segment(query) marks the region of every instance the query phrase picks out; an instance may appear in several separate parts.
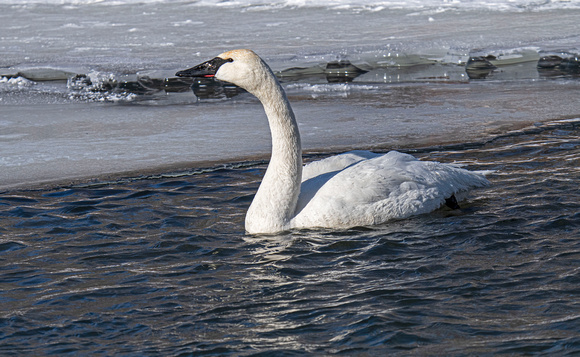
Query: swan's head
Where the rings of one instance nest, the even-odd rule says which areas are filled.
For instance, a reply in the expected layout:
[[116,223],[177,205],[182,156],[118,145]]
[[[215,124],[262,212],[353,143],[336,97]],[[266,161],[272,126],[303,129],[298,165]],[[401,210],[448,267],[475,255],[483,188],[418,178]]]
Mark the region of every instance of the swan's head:
[[263,82],[267,78],[271,75],[271,71],[267,65],[262,61],[260,57],[251,50],[242,49],[225,52],[210,60],[189,69],[177,72],[175,76],[184,77],[206,77],[204,78],[214,77],[219,80],[229,82],[243,88],[254,94],[256,90]]

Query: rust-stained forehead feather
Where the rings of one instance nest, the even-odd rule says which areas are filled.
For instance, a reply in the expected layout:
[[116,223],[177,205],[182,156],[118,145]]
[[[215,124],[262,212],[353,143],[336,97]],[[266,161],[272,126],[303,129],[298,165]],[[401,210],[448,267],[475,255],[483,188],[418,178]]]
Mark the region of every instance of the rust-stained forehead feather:
[[252,57],[257,57],[257,56],[252,50],[244,49],[235,49],[237,50],[233,50],[225,52],[217,56],[224,59],[235,59],[233,60]]

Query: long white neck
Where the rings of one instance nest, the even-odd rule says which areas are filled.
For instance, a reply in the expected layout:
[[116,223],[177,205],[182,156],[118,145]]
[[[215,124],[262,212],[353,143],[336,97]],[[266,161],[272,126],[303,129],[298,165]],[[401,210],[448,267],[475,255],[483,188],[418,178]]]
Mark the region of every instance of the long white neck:
[[273,74],[269,70],[260,86],[252,92],[261,102],[268,118],[272,139],[272,153],[270,162],[264,177],[246,216],[245,228],[248,233],[271,233],[290,228],[288,225],[290,220],[294,215],[301,184],[302,170],[302,156],[300,136],[295,117],[288,100],[281,86]]

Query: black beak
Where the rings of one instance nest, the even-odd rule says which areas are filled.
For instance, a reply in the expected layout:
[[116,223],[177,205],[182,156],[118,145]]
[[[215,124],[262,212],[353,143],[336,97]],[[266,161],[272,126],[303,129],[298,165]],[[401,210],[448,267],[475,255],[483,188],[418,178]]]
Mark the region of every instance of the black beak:
[[203,63],[191,68],[177,72],[175,76],[182,77],[204,77],[208,78],[210,77],[214,77],[217,72],[221,66],[225,63],[234,61],[231,59],[223,59],[219,57],[212,58],[213,59]]

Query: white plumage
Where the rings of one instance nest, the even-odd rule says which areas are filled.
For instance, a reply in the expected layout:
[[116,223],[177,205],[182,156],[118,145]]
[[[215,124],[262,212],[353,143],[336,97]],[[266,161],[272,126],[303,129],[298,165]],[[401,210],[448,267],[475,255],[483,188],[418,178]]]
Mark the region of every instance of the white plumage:
[[275,233],[286,229],[315,227],[338,228],[372,225],[434,211],[445,203],[445,199],[477,187],[485,186],[489,183],[481,173],[468,171],[453,165],[418,160],[412,156],[394,151],[382,155],[366,151],[355,151],[331,157],[302,166],[300,137],[294,114],[282,88],[270,69],[255,53],[249,50],[234,50],[222,54],[210,61],[177,74],[181,76],[209,76],[238,85],[256,96],[262,103],[267,115],[272,135],[272,156],[266,173],[246,216],[246,229],[248,233]]
[[[431,212],[444,204],[446,199],[455,194],[463,193],[474,187],[483,186],[489,183],[481,174],[465,170],[452,165],[418,160],[412,156],[395,151],[382,155],[358,151],[339,155],[304,166],[307,179],[303,179],[295,216],[292,221],[292,225],[298,227],[347,227],[378,224],[394,219],[406,218],[414,215]],[[338,161],[345,166],[339,168]]]

